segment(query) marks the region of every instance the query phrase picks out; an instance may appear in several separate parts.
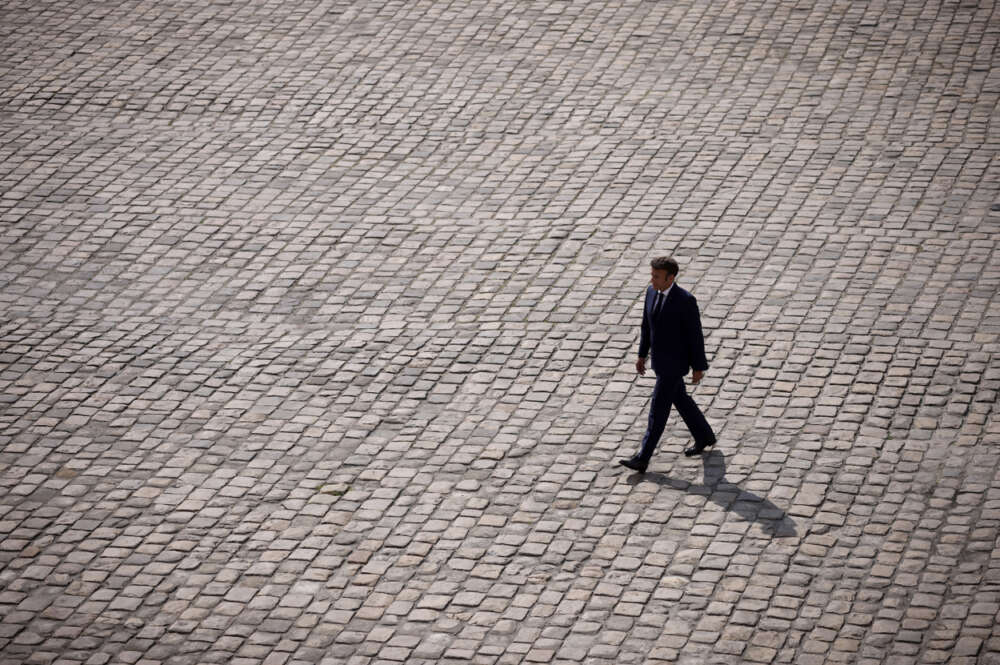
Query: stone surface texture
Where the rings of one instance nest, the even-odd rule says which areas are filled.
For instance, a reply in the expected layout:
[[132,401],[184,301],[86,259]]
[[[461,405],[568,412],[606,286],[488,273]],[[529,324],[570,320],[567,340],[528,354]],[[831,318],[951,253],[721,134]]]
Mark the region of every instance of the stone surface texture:
[[[0,664],[238,665],[763,663],[1000,664],[1000,10],[992,0],[548,0],[472,1],[218,0],[4,0],[0,15]],[[688,433],[675,417],[644,477],[616,465],[638,448],[654,379],[634,375],[641,298],[650,258],[672,253],[683,266],[678,282],[699,297],[711,369],[692,393],[719,434],[720,446],[701,460],[682,456]]]

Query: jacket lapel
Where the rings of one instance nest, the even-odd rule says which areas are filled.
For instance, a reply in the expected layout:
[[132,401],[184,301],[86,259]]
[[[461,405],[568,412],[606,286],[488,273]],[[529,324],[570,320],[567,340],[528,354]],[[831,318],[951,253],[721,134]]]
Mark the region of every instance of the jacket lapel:
[[660,311],[660,315],[662,316],[664,312],[668,310],[668,308],[672,308],[676,300],[677,294],[677,290],[676,286],[672,286],[669,291],[665,299]]
[[649,300],[649,313],[651,321],[657,321],[663,318],[667,312],[673,310],[677,302],[678,295],[676,286],[673,286],[669,291],[661,306],[659,311],[654,318],[653,311],[656,302],[657,292],[651,289],[653,295]]

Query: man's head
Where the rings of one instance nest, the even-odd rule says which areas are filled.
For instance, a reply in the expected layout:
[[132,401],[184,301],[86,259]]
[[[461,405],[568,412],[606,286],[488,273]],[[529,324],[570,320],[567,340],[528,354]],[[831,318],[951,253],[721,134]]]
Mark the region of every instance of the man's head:
[[667,257],[657,257],[651,261],[651,278],[650,282],[654,289],[661,291],[665,290],[673,284],[675,278],[679,271],[679,267],[677,263],[673,258]]

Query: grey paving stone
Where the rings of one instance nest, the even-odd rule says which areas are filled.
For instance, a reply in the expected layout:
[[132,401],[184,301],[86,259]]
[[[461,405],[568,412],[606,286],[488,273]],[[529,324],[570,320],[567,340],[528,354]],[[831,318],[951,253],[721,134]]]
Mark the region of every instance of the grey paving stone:
[[[606,1],[348,3],[332,0],[182,3],[123,0],[93,6],[15,0],[4,7],[0,94],[0,663],[642,663],[1000,662],[998,603],[1000,321],[997,10],[991,3],[892,2],[827,4]],[[616,463],[640,441],[652,382],[632,371],[647,260],[672,253],[682,262],[680,282],[699,296],[711,369],[694,392],[721,440],[705,460],[683,458],[686,430],[673,420],[646,476],[623,475]]]

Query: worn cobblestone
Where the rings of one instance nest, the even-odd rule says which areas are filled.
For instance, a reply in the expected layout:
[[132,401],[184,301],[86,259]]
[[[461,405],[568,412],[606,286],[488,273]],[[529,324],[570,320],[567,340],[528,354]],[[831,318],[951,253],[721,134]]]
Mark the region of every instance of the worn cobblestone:
[[[415,2],[110,0],[101,4],[12,0],[3,6],[0,84],[0,663],[296,665],[300,663],[1000,663],[1000,359],[1000,108],[1000,14],[995,4],[929,0],[823,3],[609,0]],[[711,369],[695,392],[721,442],[702,462],[682,457],[686,431],[672,422],[646,476],[624,475],[614,461],[636,449],[652,385],[632,371],[646,264],[662,252],[678,256],[682,283],[700,298]]]

